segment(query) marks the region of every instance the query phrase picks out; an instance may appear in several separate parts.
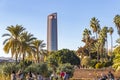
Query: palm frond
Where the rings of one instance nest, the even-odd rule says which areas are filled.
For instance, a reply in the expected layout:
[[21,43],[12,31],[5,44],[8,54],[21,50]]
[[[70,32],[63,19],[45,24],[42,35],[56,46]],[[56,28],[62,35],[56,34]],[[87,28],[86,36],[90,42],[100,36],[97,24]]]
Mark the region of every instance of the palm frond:
[[10,37],[11,35],[7,33],[6,33],[2,35],[2,37],[6,37],[6,36]]
[[7,38],[9,39],[5,39],[3,42],[3,45],[7,43],[5,42],[7,42],[12,38]]

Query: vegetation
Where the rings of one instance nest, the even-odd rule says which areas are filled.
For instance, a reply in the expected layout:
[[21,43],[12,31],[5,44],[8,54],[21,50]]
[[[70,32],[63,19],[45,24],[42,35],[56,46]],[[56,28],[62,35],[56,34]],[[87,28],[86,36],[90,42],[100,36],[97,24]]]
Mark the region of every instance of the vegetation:
[[65,72],[69,74],[69,77],[72,77],[74,72],[74,66],[73,66],[69,63],[65,63],[67,64],[60,64],[58,68],[57,69],[57,73],[60,73],[61,71]]
[[[11,56],[16,59],[16,64],[14,63],[4,64],[2,65],[2,69],[0,69],[0,74],[3,74],[0,78],[4,80],[2,76],[6,76],[6,80],[10,78],[10,75],[13,70],[17,72],[19,70],[23,70],[24,74],[29,73],[27,72],[31,71],[36,74],[37,73],[38,73],[45,77],[49,77],[53,71],[57,73],[60,73],[60,71],[64,71],[70,74],[71,78],[72,77],[74,70],[74,66],[79,66],[89,68],[97,68],[95,69],[102,68],[111,66],[117,71],[119,71],[120,69],[120,39],[119,37],[117,41],[118,45],[117,44],[114,50],[113,47],[113,41],[112,37],[113,31],[114,33],[113,27],[104,26],[100,26],[99,22],[100,22],[96,17],[92,17],[90,21],[90,26],[91,30],[90,31],[89,27],[84,29],[83,33],[83,37],[81,41],[85,43],[85,45],[84,46],[80,46],[77,51],[75,51],[67,49],[57,50],[59,51],[48,52],[47,50],[43,49],[46,45],[43,40],[39,40],[32,34],[27,31],[26,30],[22,25],[17,25],[13,26],[13,25],[7,27],[6,30],[9,32],[2,35],[4,36],[1,36],[6,38],[3,43],[4,47],[3,49],[6,54],[11,53]],[[115,15],[114,20],[115,26],[116,26],[118,31],[118,35],[120,35],[120,15]],[[112,49],[108,50],[108,42],[107,37],[108,39],[108,32],[111,39],[111,48]]]
[[116,14],[118,15],[115,15],[114,20],[115,25],[117,28],[119,36],[120,36],[120,15]]
[[120,69],[120,46],[116,47],[114,51],[115,55],[115,59],[114,57],[113,61],[114,65],[113,63],[113,68],[117,71],[119,71]]
[[[117,59],[116,58],[120,59],[119,58],[118,55],[120,55],[116,53],[120,53],[120,52],[116,52],[120,50],[117,50],[115,49],[113,53],[113,44],[112,35],[114,31],[112,27],[106,27],[108,26],[101,27],[99,23],[100,22],[96,17],[92,17],[94,18],[91,18],[90,23],[90,27],[92,30],[92,31],[88,29],[86,27],[83,32],[83,37],[82,42],[86,43],[85,44],[83,47],[79,47],[77,51],[77,55],[80,56],[81,62],[81,66],[87,67],[90,68],[99,68],[108,67],[114,65],[112,66],[116,69],[115,65],[119,63]],[[114,22],[116,27],[117,27],[119,36],[120,34],[120,16],[118,15],[117,14],[114,18]],[[111,39],[111,48],[112,49],[108,50],[108,44],[107,40],[108,34],[109,32]],[[119,39],[117,40],[118,44],[120,44],[120,40]],[[119,45],[117,45],[116,48],[119,47]],[[91,31],[92,32],[94,33],[92,35]],[[93,37],[94,35],[95,32],[95,37]],[[88,61],[89,59],[89,63]],[[118,67],[117,69],[119,69]]]
[[[53,60],[54,58],[54,62],[55,61],[59,64],[70,63],[72,65],[79,65],[80,64],[80,60],[78,56],[76,56],[75,52],[68,49],[61,49],[63,50],[59,50],[53,54],[50,54],[50,56]],[[49,57],[48,60],[49,62]]]
[[6,30],[10,31],[8,32],[10,33],[3,34],[3,37],[7,37],[9,38],[5,39],[4,43],[3,41],[4,46],[3,51],[4,49],[5,53],[9,53],[10,52],[12,56],[12,57],[16,59],[16,63],[18,60],[18,58],[21,59],[21,57],[23,62],[25,58],[26,59],[31,60],[35,62],[36,60],[36,56],[37,58],[37,60],[38,64],[40,60],[39,57],[43,55],[43,51],[45,51],[41,48],[45,47],[45,42],[44,44],[42,40],[36,40],[38,39],[34,37],[33,34],[29,33],[26,31],[25,32],[25,28],[20,25],[15,25],[17,26],[10,25],[12,26],[8,26]]

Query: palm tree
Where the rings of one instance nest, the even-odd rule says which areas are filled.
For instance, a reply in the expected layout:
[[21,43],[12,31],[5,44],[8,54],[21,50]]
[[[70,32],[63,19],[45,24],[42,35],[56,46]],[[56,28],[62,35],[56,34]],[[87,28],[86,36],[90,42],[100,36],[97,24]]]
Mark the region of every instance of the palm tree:
[[36,39],[34,36],[33,38],[33,34],[27,32],[23,32],[22,34],[21,32],[20,41],[21,43],[20,48],[20,54],[21,52],[20,56],[20,58],[22,53],[23,63],[24,61],[25,56],[30,56],[31,55],[32,57],[32,54],[34,46],[32,45],[32,41]]
[[14,57],[14,55],[17,63],[17,60],[20,49],[20,38],[19,40],[21,33],[26,29],[21,26],[23,25],[18,25],[14,26],[13,25],[9,26],[5,29],[9,31],[9,33],[6,33],[1,36],[4,37],[9,37],[6,39],[5,40],[3,43],[4,46],[3,51],[4,49],[5,53],[9,53],[10,50],[11,52],[11,56]]
[[116,15],[114,18],[114,22],[118,30],[118,33],[120,37],[120,15]]
[[92,29],[94,34],[95,31],[96,35],[96,40],[97,38],[97,34],[99,33],[100,29],[100,27],[99,20],[94,17],[90,20],[90,26]]
[[85,28],[83,32],[83,39],[87,40],[86,41],[87,44],[89,37],[90,39],[91,31],[90,30]]
[[99,36],[99,40],[101,48],[100,46],[100,52],[102,56],[103,59],[103,56],[107,57],[107,54],[102,54],[104,53],[105,43],[107,44],[107,48],[108,48],[107,39],[108,27],[102,27],[104,28],[100,31]]
[[98,39],[97,42],[94,43],[94,47],[93,50],[96,51],[97,57],[97,62],[99,62],[100,56],[99,52],[100,54],[100,48],[101,42],[100,44],[100,39]]
[[111,28],[110,26],[109,31],[111,38],[111,48],[110,52],[112,53],[112,49],[113,45],[112,35],[114,31],[112,27]]
[[[88,53],[90,49],[89,48],[89,43],[91,32],[90,30],[85,28],[85,30],[83,32],[83,41],[84,39],[87,47]],[[89,52],[89,56],[90,58],[90,54]]]
[[40,60],[40,56],[42,55],[44,54],[42,54],[44,50],[42,49],[45,47],[45,43],[43,43],[43,40],[35,40],[34,39],[33,44],[35,48],[35,52],[37,57],[37,60],[38,64]]

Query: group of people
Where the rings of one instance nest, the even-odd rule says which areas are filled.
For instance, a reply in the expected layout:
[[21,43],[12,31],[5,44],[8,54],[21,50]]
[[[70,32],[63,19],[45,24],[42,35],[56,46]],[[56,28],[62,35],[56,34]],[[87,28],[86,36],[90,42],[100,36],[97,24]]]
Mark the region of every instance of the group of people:
[[56,74],[57,73],[53,71],[53,72],[50,77],[50,80],[69,80],[69,73],[62,71],[60,73]]
[[105,74],[101,74],[101,77],[98,77],[98,80],[115,80],[115,79],[113,74],[110,70],[107,75]]
[[[37,72],[37,76],[30,71],[30,72],[26,74],[26,76],[27,77],[23,77],[25,76],[22,72],[21,69],[20,72],[19,70],[16,74],[15,71],[12,71],[11,78],[11,80],[39,80],[43,80],[43,77],[38,73]],[[25,78],[26,78],[27,79],[25,79]]]
[[21,70],[19,70],[16,74],[15,71],[12,71],[11,78],[11,80],[23,80],[24,75],[23,74]]
[[[15,71],[12,71],[11,78],[11,80],[25,80],[23,79],[28,80],[44,80],[42,76],[38,73],[36,75],[31,72],[31,71],[25,75],[23,73],[20,69],[16,74]],[[50,80],[69,80],[69,73],[62,71],[58,74],[55,74],[57,73],[53,71],[53,72],[50,77]],[[25,78],[25,76],[26,76],[26,77]]]

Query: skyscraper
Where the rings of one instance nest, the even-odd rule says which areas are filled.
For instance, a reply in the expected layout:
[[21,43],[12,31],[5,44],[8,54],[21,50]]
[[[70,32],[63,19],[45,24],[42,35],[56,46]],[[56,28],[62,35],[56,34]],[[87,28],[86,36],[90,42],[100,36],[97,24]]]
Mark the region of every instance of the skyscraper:
[[49,15],[48,14],[47,21],[48,19],[47,24],[47,50],[50,51],[54,51],[58,50],[57,36],[57,13],[54,13]]

